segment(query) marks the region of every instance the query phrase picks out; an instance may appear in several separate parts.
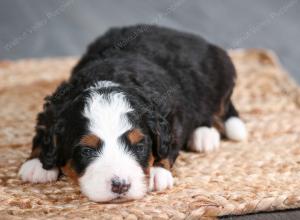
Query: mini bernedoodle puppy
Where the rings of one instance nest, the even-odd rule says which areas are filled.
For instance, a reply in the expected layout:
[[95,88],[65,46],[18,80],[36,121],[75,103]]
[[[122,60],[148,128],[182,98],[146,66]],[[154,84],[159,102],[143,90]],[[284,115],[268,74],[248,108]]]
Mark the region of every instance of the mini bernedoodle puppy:
[[128,200],[142,198],[147,191],[160,191],[173,187],[173,177],[170,171],[181,149],[199,152],[208,152],[218,149],[223,136],[236,141],[244,140],[247,135],[245,125],[240,119],[231,99],[236,77],[235,69],[230,59],[224,50],[195,35],[152,25],[138,25],[111,29],[89,46],[88,50],[73,70],[69,79],[61,84],[51,96],[46,97],[43,111],[38,114],[36,129],[31,155],[18,171],[22,180],[34,183],[43,183],[57,180],[59,174],[63,173],[76,181],[80,186],[82,193],[92,201],[101,202],[113,200]]

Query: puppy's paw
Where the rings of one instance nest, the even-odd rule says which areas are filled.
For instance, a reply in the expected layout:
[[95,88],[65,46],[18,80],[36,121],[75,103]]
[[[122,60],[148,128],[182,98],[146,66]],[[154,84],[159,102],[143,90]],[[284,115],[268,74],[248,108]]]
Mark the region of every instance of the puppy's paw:
[[220,135],[218,131],[214,128],[204,127],[198,127],[194,132],[192,136],[192,140],[190,142],[189,146],[190,150],[192,150],[198,152],[210,152],[218,149],[220,145]]
[[27,161],[22,165],[19,171],[19,176],[21,177],[22,181],[26,182],[39,183],[43,183],[55,181],[57,180],[59,172],[57,168],[51,170],[47,170],[43,169],[42,164],[39,159],[35,158]]
[[162,191],[166,189],[169,189],[173,187],[173,178],[172,173],[168,170],[164,168],[160,167],[154,167],[150,168],[150,178],[149,187],[149,191]]
[[225,131],[227,138],[228,138],[235,141],[241,141],[247,139],[247,132],[246,127],[244,123],[240,118],[236,117],[230,117],[230,118],[226,120],[224,124],[225,126]]

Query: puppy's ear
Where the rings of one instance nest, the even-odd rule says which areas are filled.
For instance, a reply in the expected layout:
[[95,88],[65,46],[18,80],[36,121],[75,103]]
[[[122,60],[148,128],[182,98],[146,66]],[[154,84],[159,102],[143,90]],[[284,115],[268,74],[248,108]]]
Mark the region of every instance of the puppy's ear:
[[36,133],[33,139],[33,146],[31,156],[31,158],[39,158],[42,164],[44,169],[51,169],[57,166],[58,158],[58,139],[62,134],[64,130],[64,121],[57,116],[57,106],[52,104],[47,96],[43,112],[39,113],[37,118]]
[[157,160],[165,158],[169,155],[168,154],[171,142],[171,136],[169,127],[168,122],[165,118],[157,113],[152,113],[148,115],[147,123],[151,133],[153,144],[153,154],[155,158]]

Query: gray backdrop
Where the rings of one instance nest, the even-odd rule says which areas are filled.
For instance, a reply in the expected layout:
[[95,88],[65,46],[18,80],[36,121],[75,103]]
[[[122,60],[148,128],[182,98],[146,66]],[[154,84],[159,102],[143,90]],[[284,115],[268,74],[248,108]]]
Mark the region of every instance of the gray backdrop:
[[249,1],[231,0],[224,1],[218,0],[208,0],[204,1],[198,0],[138,0],[120,1],[108,0],[101,1],[93,0],[54,0],[50,1],[42,0],[1,0],[0,5],[0,59],[16,59],[28,57],[41,57],[58,56],[79,55],[83,53],[88,43],[112,26],[118,26],[139,23],[154,23],[200,34],[209,40],[228,49],[242,47],[269,48],[276,51],[284,65],[300,83],[300,70],[298,66],[300,51],[298,44],[300,37],[300,0],[253,0]]

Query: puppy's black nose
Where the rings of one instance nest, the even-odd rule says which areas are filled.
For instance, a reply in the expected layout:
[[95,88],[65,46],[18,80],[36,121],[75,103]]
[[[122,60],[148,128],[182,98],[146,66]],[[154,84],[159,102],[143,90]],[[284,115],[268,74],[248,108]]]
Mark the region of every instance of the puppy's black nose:
[[118,178],[114,178],[111,180],[112,190],[111,188],[112,192],[119,194],[122,194],[128,191],[131,185],[128,183],[123,179]]

